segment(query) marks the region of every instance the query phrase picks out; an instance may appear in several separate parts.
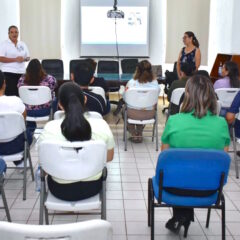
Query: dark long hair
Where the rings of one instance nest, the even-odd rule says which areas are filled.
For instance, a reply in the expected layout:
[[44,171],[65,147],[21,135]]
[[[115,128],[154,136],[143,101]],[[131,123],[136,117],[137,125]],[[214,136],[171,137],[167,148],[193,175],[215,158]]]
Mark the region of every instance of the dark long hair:
[[142,60],[144,61],[139,62],[136,68],[136,70],[133,78],[135,79],[133,80],[137,80],[141,83],[143,83],[152,82],[154,78],[154,75],[152,70],[152,66],[150,62],[146,60]]
[[25,84],[35,86],[39,86],[41,82],[46,76],[47,75],[43,69],[41,64],[39,60],[37,59],[32,59],[29,63],[26,69],[25,81],[24,82]]
[[239,88],[240,86],[239,74],[239,70],[238,66],[235,62],[229,61],[228,61],[224,63],[225,68],[228,72],[228,76],[230,80],[230,84],[232,88]]
[[189,31],[185,32],[185,34],[190,38],[192,38],[192,42],[195,47],[199,48],[200,45],[198,40],[193,32]]
[[91,127],[88,121],[85,119],[84,114],[84,95],[82,91],[79,86],[75,83],[70,82],[62,85],[59,90],[59,101],[65,111],[65,117],[61,125],[61,127],[62,133],[67,140],[72,141],[86,141],[91,139],[92,132],[91,131]]
[[201,118],[205,116],[209,110],[213,115],[217,115],[217,100],[215,92],[212,84],[207,77],[200,75],[195,75],[188,79],[185,89],[185,95],[183,103],[181,110],[181,112],[186,113],[194,112],[192,114],[198,118]]

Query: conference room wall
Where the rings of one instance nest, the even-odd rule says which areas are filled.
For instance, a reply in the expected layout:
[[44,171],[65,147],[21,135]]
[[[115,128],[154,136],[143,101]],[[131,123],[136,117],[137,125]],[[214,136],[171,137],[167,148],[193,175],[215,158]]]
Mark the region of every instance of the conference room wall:
[[1,0],[0,5],[0,43],[8,38],[8,27],[11,25],[15,25],[19,26],[19,0],[10,0],[12,1],[6,0]]
[[31,57],[40,59],[47,58],[61,58],[61,23],[61,1],[57,0],[44,0],[38,1],[34,0],[20,0],[20,22],[21,34],[22,38],[27,44],[30,50]]
[[183,46],[182,38],[185,31],[193,31],[196,35],[200,43],[201,50],[202,54],[202,65],[207,65],[208,59],[208,46],[209,28],[210,0],[167,0],[167,34],[166,57],[166,63],[172,63],[177,61],[180,50]]
[[[65,64],[67,70],[69,60],[74,58],[78,58],[81,54],[80,49],[80,34],[81,30],[80,13],[80,0],[62,0],[61,11],[62,18],[61,35],[62,45],[61,43],[62,56],[64,60]],[[164,63],[165,57],[165,28],[166,4],[164,0],[151,0],[150,9],[150,61],[154,64],[160,64]]]

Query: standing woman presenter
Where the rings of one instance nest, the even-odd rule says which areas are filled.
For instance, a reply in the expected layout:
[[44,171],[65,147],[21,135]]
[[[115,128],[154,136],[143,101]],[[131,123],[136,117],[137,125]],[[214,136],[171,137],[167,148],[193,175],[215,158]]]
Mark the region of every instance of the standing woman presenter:
[[0,68],[4,74],[6,82],[6,89],[5,94],[8,96],[18,96],[18,90],[17,86],[19,78],[25,73],[25,62],[30,60],[29,50],[28,49],[25,43],[21,41],[18,41],[19,32],[17,27],[15,26],[10,26],[8,29],[8,33],[9,39],[4,41],[0,45]]
[[189,63],[191,65],[194,72],[197,71],[201,64],[201,52],[199,47],[200,45],[198,40],[194,33],[190,31],[188,31],[184,33],[183,40],[185,47],[183,47],[179,55],[178,61],[177,64],[177,70],[178,76],[180,79],[180,74],[181,64],[185,63]]

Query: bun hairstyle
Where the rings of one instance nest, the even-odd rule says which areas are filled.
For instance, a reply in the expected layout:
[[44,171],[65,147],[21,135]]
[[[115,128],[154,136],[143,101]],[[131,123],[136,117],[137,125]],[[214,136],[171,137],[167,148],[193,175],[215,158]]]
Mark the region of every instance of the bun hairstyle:
[[75,83],[70,82],[62,85],[59,90],[59,101],[60,103],[64,109],[65,113],[65,117],[61,125],[62,134],[63,134],[65,138],[69,141],[86,141],[91,139],[92,132],[91,131],[91,127],[88,121],[85,119],[84,114],[84,95],[82,91],[79,86]]
[[154,75],[152,71],[152,66],[150,62],[146,60],[142,60],[144,61],[139,62],[136,68],[136,70],[133,78],[134,80],[138,80],[140,83],[144,83],[151,82],[154,80]]
[[199,48],[200,45],[198,40],[193,32],[189,31],[185,32],[185,34],[190,38],[192,38],[192,42],[195,47]]

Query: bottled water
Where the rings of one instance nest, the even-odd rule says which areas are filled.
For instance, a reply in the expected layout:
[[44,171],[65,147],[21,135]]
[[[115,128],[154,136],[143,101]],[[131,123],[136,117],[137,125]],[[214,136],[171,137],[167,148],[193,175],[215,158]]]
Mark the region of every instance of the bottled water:
[[35,172],[35,190],[38,192],[40,192],[41,188],[41,175],[40,166],[38,166],[37,170]]

